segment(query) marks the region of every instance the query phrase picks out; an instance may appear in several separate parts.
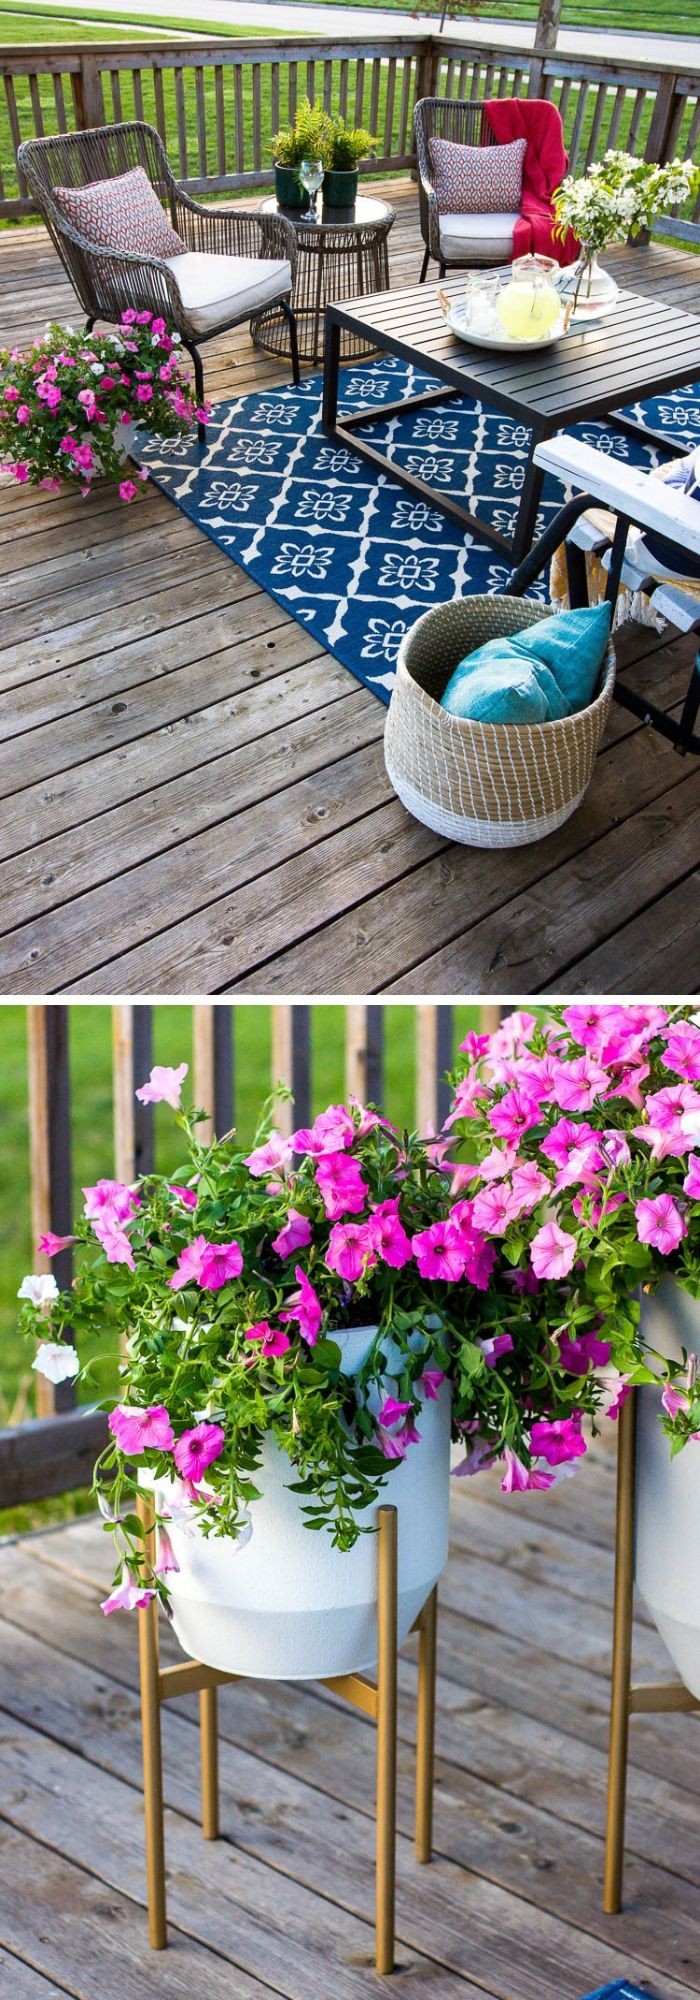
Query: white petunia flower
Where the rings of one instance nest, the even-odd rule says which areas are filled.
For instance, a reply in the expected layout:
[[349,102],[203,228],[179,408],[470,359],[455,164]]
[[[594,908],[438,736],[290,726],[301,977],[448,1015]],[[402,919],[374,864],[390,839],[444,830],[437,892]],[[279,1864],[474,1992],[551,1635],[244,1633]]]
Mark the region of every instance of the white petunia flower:
[[78,1354],[73,1346],[67,1343],[55,1343],[41,1342],[31,1368],[54,1384],[67,1380],[75,1380],[80,1366]]
[[29,1299],[38,1309],[46,1311],[59,1294],[59,1288],[53,1275],[41,1274],[43,1275],[30,1274],[24,1278],[19,1288],[17,1295],[19,1299]]

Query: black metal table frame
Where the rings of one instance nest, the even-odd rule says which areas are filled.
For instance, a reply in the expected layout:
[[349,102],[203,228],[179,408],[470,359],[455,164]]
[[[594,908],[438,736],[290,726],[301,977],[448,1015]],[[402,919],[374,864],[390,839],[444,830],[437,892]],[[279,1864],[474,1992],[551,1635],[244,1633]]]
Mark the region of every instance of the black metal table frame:
[[[618,427],[660,443],[660,435],[617,413],[604,393],[590,398],[585,407],[545,417],[517,396],[470,377],[468,369],[431,356],[406,341],[375,327],[365,327],[377,351],[390,353],[439,377],[441,386],[417,396],[379,407],[357,409],[337,420],[342,331],[359,332],[362,324],[361,312],[351,313],[339,303],[326,307],[325,324],[322,427],[327,437],[346,446],[378,471],[391,474],[406,490],[438,509],[459,526],[487,542],[515,563],[519,563],[532,545],[545,473],[533,461],[537,446],[572,422],[613,416]],[[357,437],[358,430],[412,410],[471,395],[521,422],[526,422],[531,433],[526,469],[512,539],[458,502],[387,459],[367,439]],[[670,455],[680,450],[664,440]]]
[[[342,299],[389,290],[388,238],[395,220],[395,211],[379,197],[360,196],[353,212],[324,210],[316,223],[306,223],[300,213],[279,209],[269,200],[262,204],[260,213],[278,212],[291,222],[297,235],[297,268],[293,296],[300,360],[315,365],[321,358],[321,329],[326,308],[324,292],[329,271]],[[254,345],[286,356],[289,351],[289,330],[275,301],[270,308],[261,308],[250,321]],[[347,338],[343,359],[359,359],[372,353],[374,342],[355,333]],[[363,219],[362,209],[373,206],[383,211],[373,219]]]

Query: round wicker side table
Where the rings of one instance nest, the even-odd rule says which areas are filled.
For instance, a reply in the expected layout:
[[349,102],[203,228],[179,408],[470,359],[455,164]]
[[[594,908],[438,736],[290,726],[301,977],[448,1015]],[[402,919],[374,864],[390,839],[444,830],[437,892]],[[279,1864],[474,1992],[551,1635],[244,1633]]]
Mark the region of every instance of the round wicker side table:
[[[395,218],[393,210],[382,200],[359,196],[352,211],[323,209],[319,223],[302,222],[299,211],[279,209],[274,197],[261,204],[261,213],[282,213],[295,227],[299,254],[292,302],[297,318],[300,359],[309,363],[322,360],[325,305],[330,302],[389,290],[388,237]],[[250,327],[255,344],[274,353],[289,355],[289,328],[279,308],[274,307],[253,317]],[[342,357],[353,358],[372,353],[372,345],[351,334],[343,334]]]

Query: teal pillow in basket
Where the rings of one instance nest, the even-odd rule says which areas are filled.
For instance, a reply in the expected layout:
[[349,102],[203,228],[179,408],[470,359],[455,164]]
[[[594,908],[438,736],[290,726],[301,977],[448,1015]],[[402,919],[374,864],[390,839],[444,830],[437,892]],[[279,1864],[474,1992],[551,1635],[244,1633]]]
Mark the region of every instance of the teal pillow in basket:
[[560,719],[586,708],[596,696],[609,641],[611,616],[610,604],[563,612],[538,621],[519,632],[487,641],[457,664],[442,697],[442,707],[458,718],[486,723],[521,725]]

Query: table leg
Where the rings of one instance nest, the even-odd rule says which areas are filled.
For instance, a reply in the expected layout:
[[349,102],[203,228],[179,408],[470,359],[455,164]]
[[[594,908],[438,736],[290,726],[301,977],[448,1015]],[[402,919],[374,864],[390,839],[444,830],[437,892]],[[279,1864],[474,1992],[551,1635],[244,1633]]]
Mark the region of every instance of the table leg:
[[326,436],[333,436],[336,428],[337,421],[341,335],[339,324],[326,312],[324,350],[322,427]]
[[512,544],[513,561],[517,565],[533,544],[544,476],[543,471],[534,461],[534,451],[542,439],[533,433],[530,448],[521,498],[516,520]]

